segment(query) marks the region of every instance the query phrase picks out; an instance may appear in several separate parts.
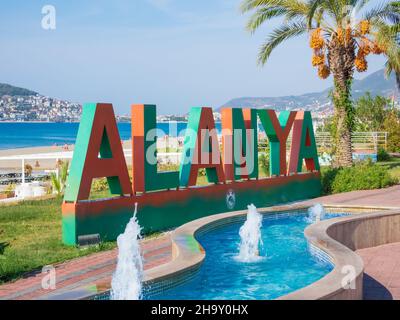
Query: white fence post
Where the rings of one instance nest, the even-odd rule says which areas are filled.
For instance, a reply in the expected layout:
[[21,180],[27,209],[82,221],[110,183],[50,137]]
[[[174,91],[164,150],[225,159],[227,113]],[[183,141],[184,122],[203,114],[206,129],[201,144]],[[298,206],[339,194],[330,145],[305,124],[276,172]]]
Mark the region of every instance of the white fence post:
[[25,160],[23,157],[22,162],[22,166],[21,170],[22,168],[21,176],[22,180],[22,184],[25,184]]

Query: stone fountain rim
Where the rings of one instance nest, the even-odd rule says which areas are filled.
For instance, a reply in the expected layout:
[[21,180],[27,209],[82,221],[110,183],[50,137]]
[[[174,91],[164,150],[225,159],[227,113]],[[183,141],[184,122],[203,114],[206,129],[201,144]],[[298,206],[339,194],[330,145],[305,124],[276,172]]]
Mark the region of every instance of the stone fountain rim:
[[[308,227],[305,231],[305,235],[309,243],[329,256],[332,260],[334,269],[321,279],[307,286],[277,299],[282,300],[290,299],[303,300],[328,299],[343,290],[341,282],[345,274],[341,273],[343,266],[351,264],[355,266],[356,274],[358,276],[363,273],[363,262],[357,254],[348,248],[327,235],[327,230],[335,224],[358,219],[362,216],[375,215],[379,209],[386,213],[393,208],[383,207],[347,206],[323,205],[326,209],[346,211],[351,211],[355,216],[326,220]],[[173,280],[176,276],[181,277],[186,273],[192,273],[197,271],[200,267],[205,258],[205,251],[196,237],[201,233],[218,226],[222,225],[226,225],[243,220],[247,214],[247,210],[238,211],[214,215],[197,219],[175,229],[171,235],[173,254],[173,258],[171,262],[146,271],[145,276],[145,283],[150,284],[165,280]],[[261,214],[266,215],[287,212],[289,213],[310,208],[312,204],[297,204],[277,206],[265,208],[257,208]],[[191,244],[190,249],[187,244],[187,241]],[[197,248],[193,249],[193,244],[196,244]]]
[[[388,207],[348,205],[336,205],[322,204],[325,209],[335,211],[352,212],[353,216],[322,221],[306,228],[305,235],[309,243],[330,257],[335,268],[324,277],[310,285],[278,298],[278,300],[307,300],[330,299],[344,290],[341,285],[341,281],[344,275],[340,272],[343,265],[354,264],[356,268],[356,276],[362,276],[364,267],[361,259],[355,252],[328,236],[327,230],[334,225],[368,216],[375,216],[390,213],[394,208]],[[205,251],[196,237],[201,233],[222,225],[227,225],[244,220],[247,214],[247,210],[230,212],[204,217],[187,223],[171,232],[172,252],[172,261],[145,271],[144,278],[144,286],[149,286],[161,283],[173,283],[177,278],[184,279],[197,272],[205,259]],[[262,208],[257,208],[262,215],[271,215],[284,212],[291,213],[312,207],[315,203],[306,202]],[[90,299],[105,294],[110,290],[104,290],[93,295],[84,297],[82,299]]]

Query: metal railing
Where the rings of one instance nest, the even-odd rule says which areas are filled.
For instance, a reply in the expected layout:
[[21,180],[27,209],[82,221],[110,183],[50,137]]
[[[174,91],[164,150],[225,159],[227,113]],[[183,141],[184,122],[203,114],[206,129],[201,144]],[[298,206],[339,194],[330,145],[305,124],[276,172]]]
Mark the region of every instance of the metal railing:
[[[352,144],[353,152],[372,152],[376,153],[380,148],[387,150],[388,132],[354,132],[352,135]],[[331,134],[328,132],[315,132],[316,143],[319,150],[325,150],[333,148],[333,140]],[[259,148],[262,149],[266,147],[267,139],[262,139],[259,144]],[[287,146],[288,150],[290,147],[292,138],[291,135],[288,139]]]

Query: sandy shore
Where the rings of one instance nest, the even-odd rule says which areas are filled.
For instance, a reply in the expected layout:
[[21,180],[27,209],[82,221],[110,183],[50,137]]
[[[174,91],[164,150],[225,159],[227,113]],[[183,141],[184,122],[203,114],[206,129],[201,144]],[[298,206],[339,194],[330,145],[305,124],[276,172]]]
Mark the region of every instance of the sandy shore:
[[[24,155],[28,156],[31,155],[38,155],[52,153],[58,153],[72,151],[74,150],[74,145],[69,145],[67,150],[62,146],[48,146],[38,147],[22,148],[14,149],[0,150],[0,174],[1,172],[16,171],[21,171],[22,161],[20,160],[5,160],[1,159],[3,157],[21,156]],[[30,160],[25,160],[25,164],[28,164],[32,166],[33,170],[37,171],[41,171],[45,170],[54,169],[56,164],[56,159],[34,159]],[[158,140],[157,145],[159,152],[164,152],[165,146],[168,144],[172,151],[178,147],[178,142],[176,138],[169,138],[166,142],[166,140],[162,138]],[[132,149],[131,140],[123,141],[123,147],[125,150]],[[128,158],[127,161],[131,162]]]
[[[0,158],[7,157],[25,155],[40,154],[61,152],[66,151],[60,146],[45,146],[47,147],[42,147],[20,148],[16,149],[0,150]],[[35,160],[26,160],[24,164],[29,164],[36,170],[42,170],[49,169],[53,168],[55,164],[55,160],[49,160],[37,160],[38,162],[37,164]],[[0,171],[6,171],[16,169],[21,170],[21,166],[22,164],[21,160],[6,160],[0,159]],[[73,151],[73,146],[69,148]]]
[[[57,153],[69,151],[74,151],[74,145],[69,145],[67,150],[62,146],[52,146],[34,147],[13,149],[1,150],[0,151],[0,171],[7,171],[16,169],[21,170],[21,166],[22,164],[21,160],[5,160],[1,159],[2,157],[6,157],[26,155],[36,155],[52,153]],[[25,160],[25,164],[30,164],[34,170],[41,170],[54,169],[56,163],[56,159],[41,159],[37,160],[33,159],[31,160]],[[131,145],[130,141],[124,141],[124,149],[130,149]]]

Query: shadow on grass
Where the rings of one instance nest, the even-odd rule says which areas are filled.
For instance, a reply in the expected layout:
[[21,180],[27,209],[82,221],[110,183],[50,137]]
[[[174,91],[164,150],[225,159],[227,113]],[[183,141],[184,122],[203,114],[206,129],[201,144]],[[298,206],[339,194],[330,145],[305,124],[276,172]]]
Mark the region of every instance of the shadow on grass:
[[377,165],[385,166],[389,168],[387,169],[391,169],[395,168],[400,167],[400,158],[393,158],[389,161],[387,161],[377,162]]
[[5,250],[10,244],[7,242],[1,242],[0,245],[0,255],[3,255]]

